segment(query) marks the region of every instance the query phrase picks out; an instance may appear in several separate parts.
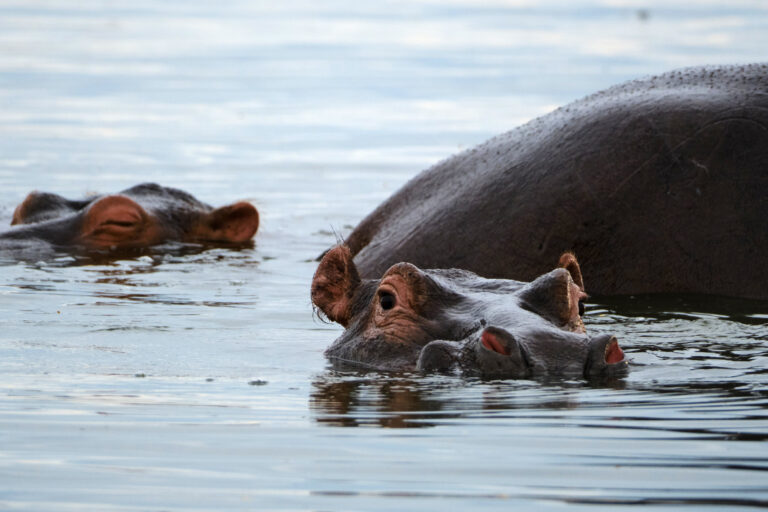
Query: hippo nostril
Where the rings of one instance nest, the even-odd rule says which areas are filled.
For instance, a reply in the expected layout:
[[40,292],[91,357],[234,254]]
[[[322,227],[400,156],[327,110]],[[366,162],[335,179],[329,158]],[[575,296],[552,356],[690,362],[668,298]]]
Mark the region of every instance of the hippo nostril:
[[482,333],[481,341],[484,347],[490,350],[509,357],[509,352],[497,337],[492,333],[486,330]]
[[614,364],[620,362],[624,360],[624,354],[617,341],[616,338],[612,338],[608,343],[605,348],[605,362],[608,364]]

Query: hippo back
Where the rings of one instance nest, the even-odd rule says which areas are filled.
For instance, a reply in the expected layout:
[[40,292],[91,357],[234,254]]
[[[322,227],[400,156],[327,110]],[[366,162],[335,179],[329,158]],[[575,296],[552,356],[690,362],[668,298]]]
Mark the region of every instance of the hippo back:
[[346,240],[364,277],[377,277],[395,262],[407,261],[426,268],[462,267],[487,277],[529,280],[544,272],[563,250],[575,251],[586,268],[584,278],[593,294],[688,292],[768,298],[768,266],[762,264],[768,248],[768,65],[755,64],[685,69],[622,84],[577,101],[446,160],[419,174],[363,220]]

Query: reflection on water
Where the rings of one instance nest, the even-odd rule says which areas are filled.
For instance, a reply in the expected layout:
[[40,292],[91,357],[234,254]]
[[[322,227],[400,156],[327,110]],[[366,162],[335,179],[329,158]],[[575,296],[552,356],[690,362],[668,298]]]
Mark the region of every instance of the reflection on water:
[[768,325],[768,301],[752,300],[728,297],[695,295],[640,295],[625,297],[606,297],[599,300],[605,312],[622,314],[626,316],[639,317],[646,316],[651,319],[660,320],[685,319],[698,320],[711,319],[715,324],[719,320],[726,320],[748,324],[759,325]]
[[240,250],[254,249],[254,241],[236,244],[219,243],[215,244],[209,244],[170,242],[149,247],[133,248],[115,248],[101,251],[95,250],[88,250],[78,247],[66,251],[31,240],[23,243],[19,246],[14,243],[8,244],[6,240],[0,248],[0,266],[16,264],[22,262],[34,265],[39,268],[48,267],[57,267],[77,265],[107,265],[120,260],[136,260],[153,262],[157,264],[182,260],[187,262],[189,255],[200,255],[200,261],[208,261],[213,262],[223,259],[224,255],[210,249],[225,248],[235,251]]
[[[504,411],[535,409],[557,410],[578,408],[579,404],[575,394],[570,394],[567,390],[582,388],[583,384],[558,382],[553,388],[531,381],[502,381],[484,382],[478,379],[467,379],[456,377],[415,375],[411,376],[365,375],[352,376],[330,372],[315,379],[310,400],[310,407],[319,423],[347,427],[376,426],[390,428],[411,428],[430,427],[446,423],[450,420],[473,419],[484,417],[504,417]],[[526,397],[532,390],[536,400],[530,401],[531,396]],[[518,418],[525,418],[525,413],[521,412]]]
[[[760,408],[768,408],[768,392],[751,390],[745,382],[704,382],[662,387],[641,382],[628,385],[623,381],[613,382],[610,387],[578,382],[490,381],[441,376],[353,375],[334,372],[317,377],[313,382],[310,406],[318,423],[336,426],[377,426],[391,428],[434,426],[450,420],[489,417],[503,417],[526,418],[529,411],[545,410],[551,412],[560,410],[593,409],[604,405],[599,402],[606,397],[614,397],[610,392],[620,391],[662,394],[656,398],[615,405],[653,408],[656,399],[670,405],[676,403],[682,407],[724,408],[737,403],[743,405],[749,403]],[[703,428],[683,429],[649,425],[643,428],[704,433],[731,440],[759,440],[768,436],[768,432],[751,433],[741,432],[724,434]],[[613,420],[633,418],[632,411],[615,410]],[[754,417],[748,415],[743,419],[764,419],[767,414]],[[641,418],[646,421],[654,421],[653,416]]]
[[[336,380],[332,376],[318,379],[313,384],[314,389],[310,399],[310,409],[316,412],[318,422],[336,426],[376,426],[392,428],[434,426],[434,424],[420,420],[443,417],[435,414],[443,411],[444,405],[438,400],[431,400],[425,396],[417,376],[410,380],[405,380],[360,378],[353,380],[346,379]],[[450,417],[460,417],[460,411],[452,407],[448,413]]]

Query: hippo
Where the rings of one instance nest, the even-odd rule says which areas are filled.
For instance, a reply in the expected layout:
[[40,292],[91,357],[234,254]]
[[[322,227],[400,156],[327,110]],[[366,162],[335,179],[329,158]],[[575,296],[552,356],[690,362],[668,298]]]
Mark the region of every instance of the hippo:
[[214,209],[184,191],[151,183],[144,183],[124,190],[118,194],[97,196],[82,200],[70,200],[56,194],[32,191],[14,211],[10,230],[0,233],[0,248],[11,249],[31,246],[35,252],[67,251],[102,252],[129,249],[140,249],[170,241],[221,244],[242,244],[250,241],[258,229],[259,216],[255,207],[245,201]]
[[326,356],[337,366],[350,366],[386,371],[445,372],[484,378],[513,379],[561,377],[596,379],[620,376],[628,367],[616,337],[609,334],[588,337],[582,318],[586,296],[580,267],[573,253],[565,253],[560,257],[557,268],[528,283],[505,279],[484,278],[466,270],[452,269],[423,270],[410,263],[401,262],[392,266],[378,279],[361,279],[349,247],[340,245],[327,252],[315,272],[311,288],[312,302],[327,318],[344,326],[346,330],[326,351]]
[[486,277],[529,281],[547,271],[549,263],[565,251],[573,251],[585,265],[585,276],[593,296],[653,293],[701,293],[760,299],[768,299],[768,265],[763,264],[768,245],[768,65],[762,64],[686,68],[618,85],[570,104],[439,163],[416,176],[360,222],[345,240],[362,277],[377,278],[395,263],[406,261],[422,268],[462,268]]

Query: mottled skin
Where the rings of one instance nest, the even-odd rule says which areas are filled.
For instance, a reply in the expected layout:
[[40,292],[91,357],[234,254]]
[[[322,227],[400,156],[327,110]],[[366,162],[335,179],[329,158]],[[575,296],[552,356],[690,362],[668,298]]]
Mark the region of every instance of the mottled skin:
[[574,256],[568,253],[561,256],[558,268],[528,283],[502,279],[485,279],[467,271],[454,269],[422,270],[409,263],[396,263],[379,279],[361,280],[347,246],[337,246],[324,256],[314,276],[311,293],[313,303],[330,319],[343,325],[347,330],[327,349],[326,354],[334,363],[390,371],[413,370],[451,372],[493,378],[533,378],[553,375],[592,378],[611,376],[621,373],[626,367],[623,354],[615,338],[609,335],[587,337],[582,318],[584,293],[580,270]]
[[487,277],[529,280],[541,275],[562,251],[573,251],[587,264],[584,276],[593,294],[628,294],[665,292],[717,294],[768,299],[768,265],[763,264],[768,243],[768,65],[756,65],[691,68],[621,84],[568,105],[444,161],[418,175],[364,219],[346,239],[362,276],[378,277],[393,264],[404,260],[423,268],[463,268]]
[[181,190],[148,183],[135,186],[114,195],[98,196],[83,200],[69,200],[55,194],[34,191],[14,210],[11,229],[0,234],[0,248],[30,247],[40,252],[52,249],[63,251],[102,251],[143,248],[170,241],[236,244],[249,242],[258,228],[259,216],[255,208],[249,203],[241,202],[215,209]]

